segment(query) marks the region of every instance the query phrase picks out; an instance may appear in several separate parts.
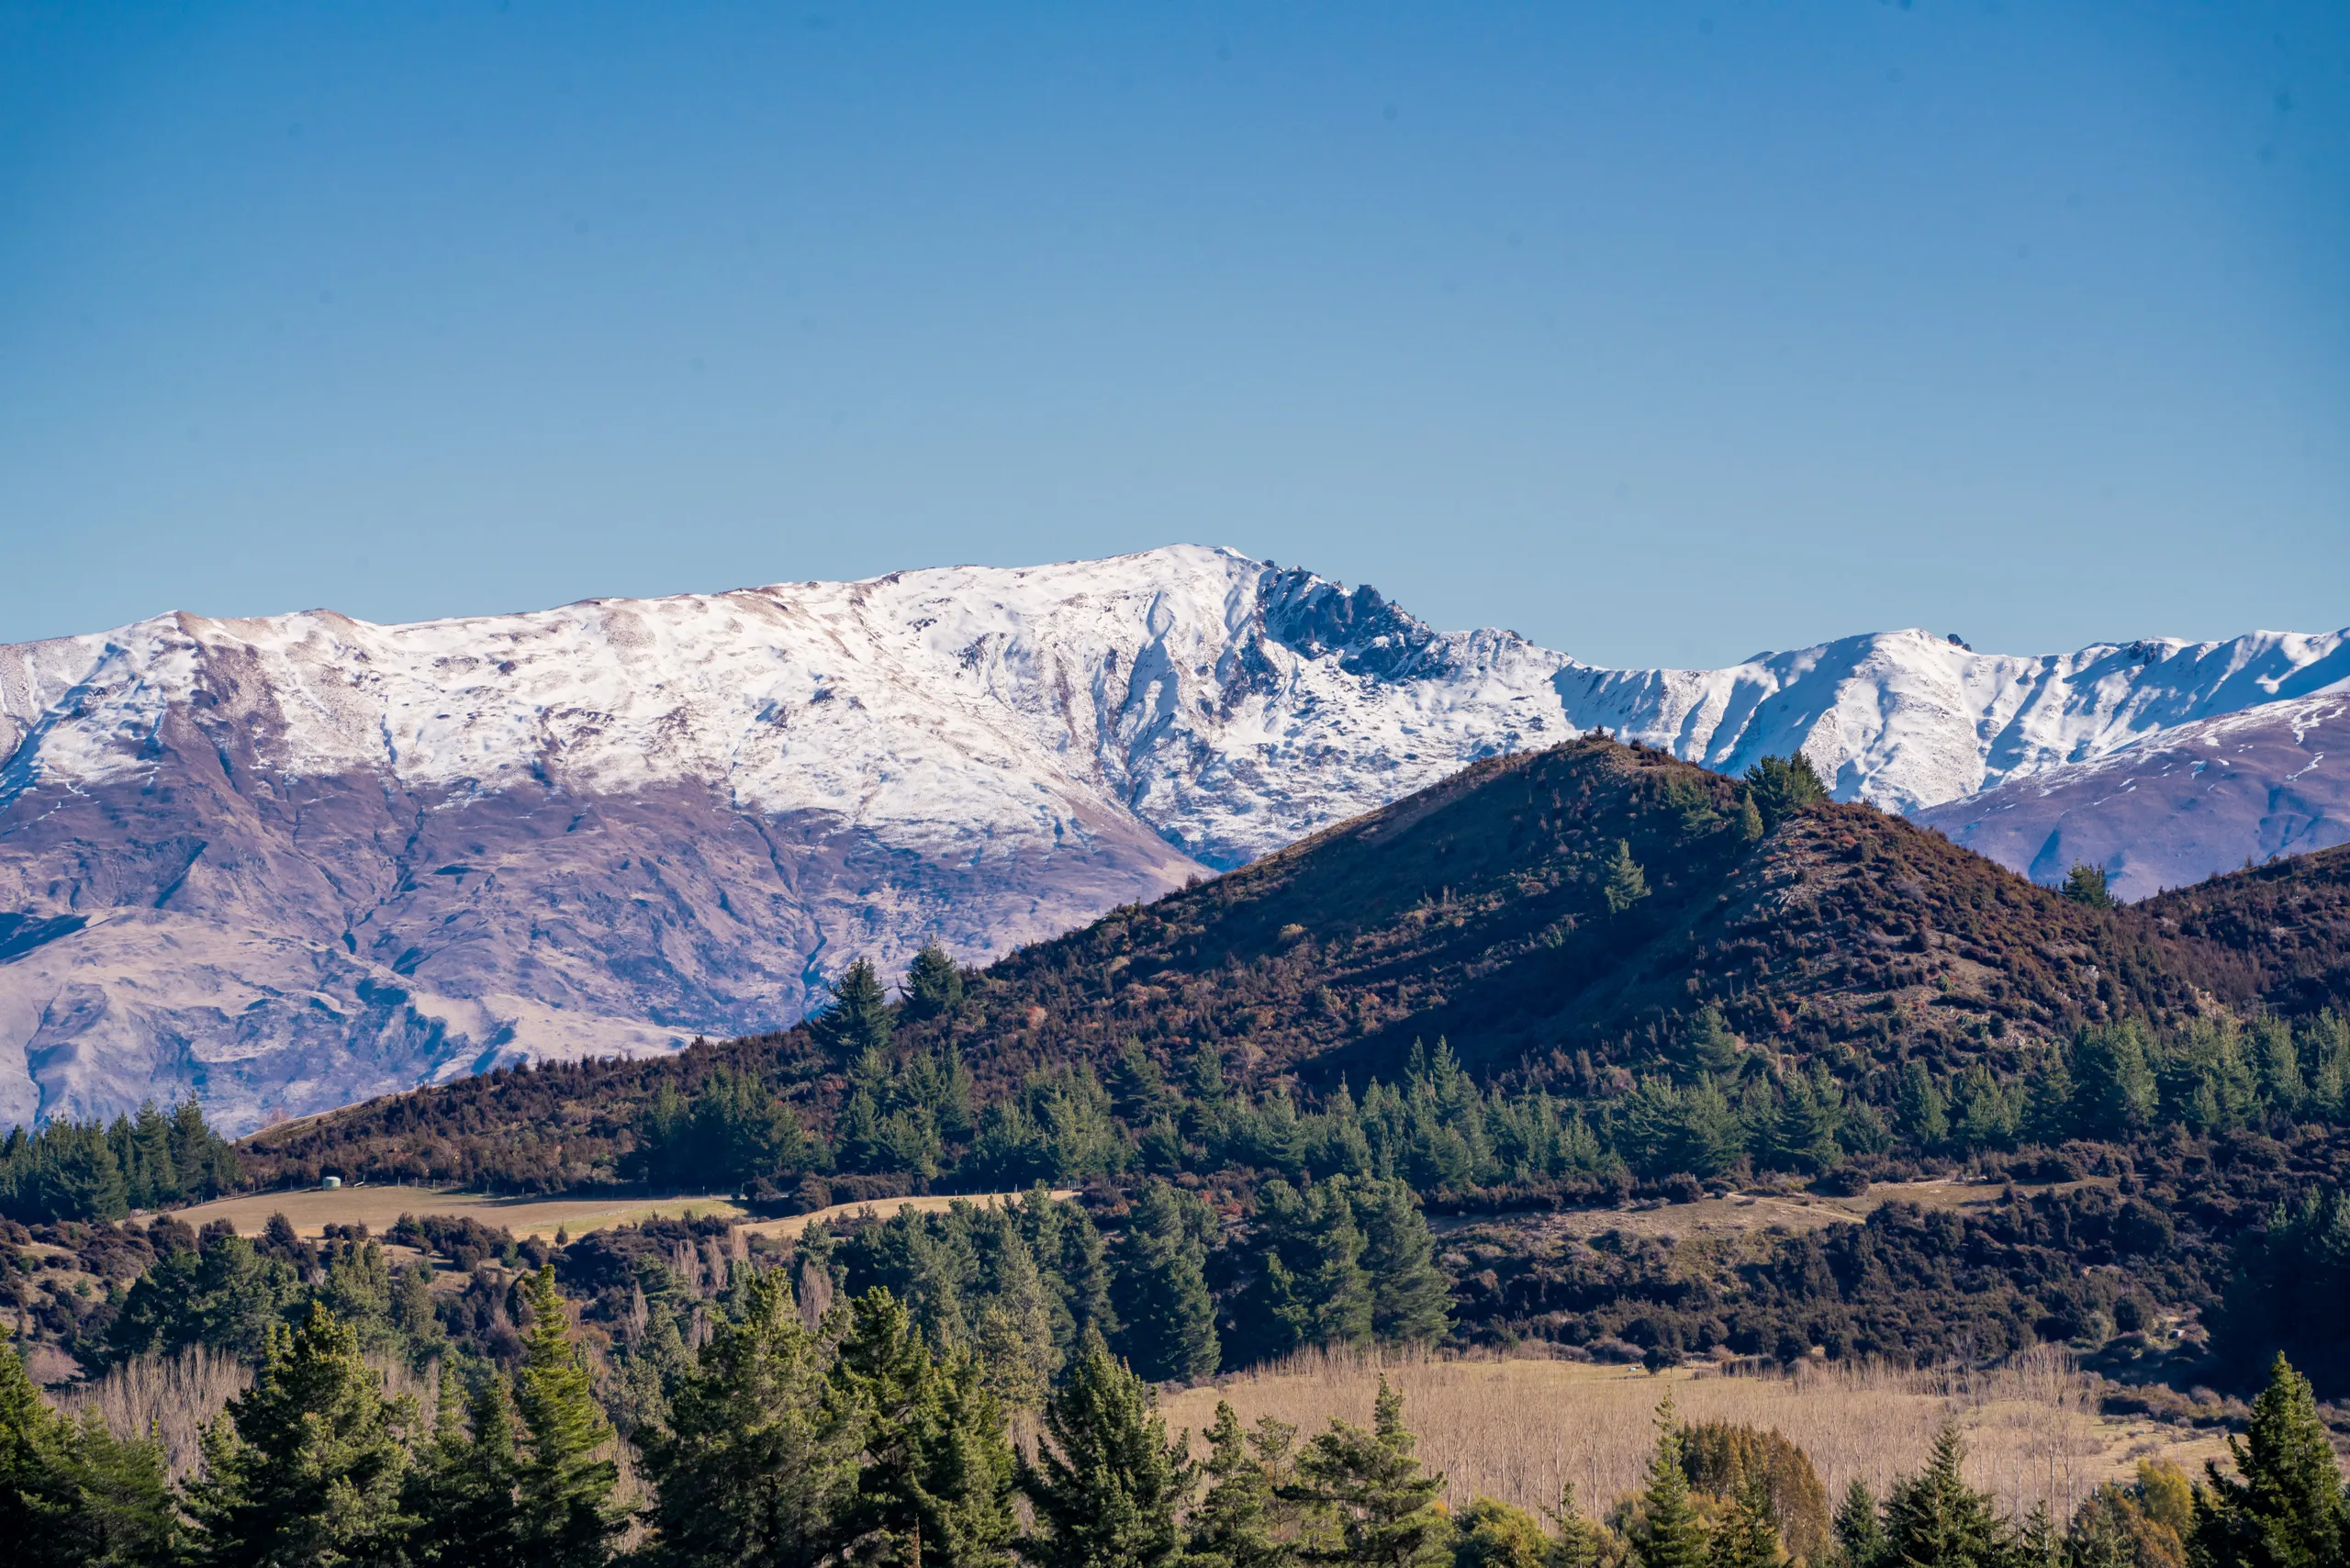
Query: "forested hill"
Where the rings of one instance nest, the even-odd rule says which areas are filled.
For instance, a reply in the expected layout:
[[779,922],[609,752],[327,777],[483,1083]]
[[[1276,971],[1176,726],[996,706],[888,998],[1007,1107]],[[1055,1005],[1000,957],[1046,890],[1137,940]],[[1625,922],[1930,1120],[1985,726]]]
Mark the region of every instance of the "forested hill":
[[[1225,876],[1103,920],[955,980],[953,1000],[909,1002],[861,1038],[838,1025],[699,1046],[679,1058],[506,1072],[390,1098],[260,1134],[245,1148],[257,1181],[305,1182],[327,1170],[543,1188],[644,1174],[645,1114],[665,1088],[690,1095],[720,1070],[782,1097],[810,1133],[836,1141],[860,1071],[878,1114],[963,1096],[907,1138],[927,1149],[903,1173],[946,1182],[983,1106],[1012,1096],[1035,1104],[1039,1077],[1080,1065],[1113,1081],[1138,1070],[1180,1080],[1213,1047],[1216,1071],[1256,1092],[1294,1081],[1311,1102],[1347,1082],[1397,1081],[1415,1043],[1445,1040],[1473,1079],[1603,1107],[1651,1077],[1685,1084],[1702,1074],[1820,1072],[1890,1118],[1905,1075],[1954,1081],[1973,1066],[2000,1083],[2019,1083],[2038,1054],[2085,1026],[2130,1016],[2164,1030],[2217,1010],[2249,1018],[2276,973],[2244,955],[2266,940],[2226,912],[2245,899],[2287,899],[2301,876],[2338,887],[2338,853],[2221,880],[2165,902],[2163,913],[2095,907],[2038,887],[1899,819],[1818,799],[1788,769],[1739,782],[1637,747],[1589,740],[1479,763],[1449,781]],[[2278,998],[2309,1012],[2332,993],[2304,972],[2336,958],[2305,958]],[[878,1042],[899,1065],[856,1060]]]

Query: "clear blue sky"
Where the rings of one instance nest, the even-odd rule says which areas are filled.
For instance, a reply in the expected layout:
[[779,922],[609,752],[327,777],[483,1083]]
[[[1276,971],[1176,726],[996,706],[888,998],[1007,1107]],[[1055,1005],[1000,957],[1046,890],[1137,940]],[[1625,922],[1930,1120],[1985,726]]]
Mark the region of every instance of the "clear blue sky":
[[2124,3],[1154,6],[44,5],[0,4],[0,641],[100,628],[171,608],[235,615],[323,605],[386,621],[976,560],[1013,565],[1192,541],[1226,543],[1379,588],[1442,625],[1503,624],[1595,662],[1710,664],[1860,630],[1919,624],[2012,652],[2048,652],[2106,637],[2350,623],[2350,6]]

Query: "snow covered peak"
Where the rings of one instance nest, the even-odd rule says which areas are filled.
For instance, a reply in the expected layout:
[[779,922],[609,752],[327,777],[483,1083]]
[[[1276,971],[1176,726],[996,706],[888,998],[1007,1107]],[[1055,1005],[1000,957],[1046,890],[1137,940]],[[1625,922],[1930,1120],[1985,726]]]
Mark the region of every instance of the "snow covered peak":
[[1610,670],[1586,666],[1501,632],[1438,633],[1380,595],[1220,548],[1179,545],[1111,559],[1024,568],[943,567],[846,583],[789,582],[718,594],[589,601],[529,613],[378,626],[322,610],[243,621],[167,614],[107,633],[0,648],[0,804],[39,780],[94,782],[151,767],[141,742],[174,705],[240,727],[263,766],[287,777],[382,771],[404,784],[494,791],[520,778],[607,794],[684,781],[720,782],[745,811],[828,811],[904,846],[1054,840],[1097,810],[1128,812],[1210,864],[1231,865],[1437,778],[1476,757],[1598,728],[1731,772],[1767,754],[1805,751],[1841,795],[1905,811],[1949,801],[2004,779],[2107,754],[2158,729],[2318,690],[2350,676],[2346,634],[2252,633],[2222,644],[2149,639],[2037,657],[1979,654],[1921,629],[1850,637],[1714,670]]
[[2165,727],[2311,693],[2350,677],[2350,632],[2309,635],[2261,632],[2217,644],[2153,638],[2038,657],[1981,654],[1920,629],[1846,638],[1717,670],[1613,671],[1575,665],[1561,673],[1559,686],[1568,721],[1579,728],[1599,727],[1725,771],[1739,771],[1761,756],[1803,750],[1842,799],[1862,799],[1901,812],[1953,800],[2002,780],[2109,754]]

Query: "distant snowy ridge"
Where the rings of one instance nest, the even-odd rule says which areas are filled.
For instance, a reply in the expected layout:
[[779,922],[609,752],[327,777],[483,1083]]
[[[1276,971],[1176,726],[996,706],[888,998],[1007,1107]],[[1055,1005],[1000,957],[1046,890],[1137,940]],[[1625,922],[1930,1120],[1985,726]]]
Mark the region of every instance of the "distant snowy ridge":
[[1950,801],[2007,778],[2103,756],[2158,730],[2313,692],[2350,677],[2350,633],[2252,633],[2220,644],[2154,639],[2039,657],[1978,655],[1921,630],[1856,636],[1715,670],[1610,670],[1584,665],[1501,631],[1437,633],[1378,596],[1224,551],[1188,546],[1025,570],[960,567],[646,600],[594,600],[539,612],[378,627],[323,610],[241,622],[167,615],[106,633],[0,648],[0,807],[37,781],[92,784],[140,772],[143,741],[173,705],[201,704],[254,732],[261,765],[287,777],[385,771],[406,784],[492,790],[523,777],[607,793],[683,780],[721,781],[745,810],[829,809],[913,848],[993,835],[1044,837],[1067,829],[1074,801],[1126,810],[1213,864],[1235,864],[1487,754],[1598,728],[1731,772],[1767,754],[1804,750],[1843,797],[1902,812]]
[[1920,631],[1851,638],[1711,672],[1600,670],[1501,631],[1438,633],[1377,594],[1221,549],[1184,546],[1024,570],[962,567],[384,627],[322,610],[241,621],[168,614],[107,633],[0,648],[0,1125],[194,1087],[236,1126],[523,1057],[668,1048],[688,1036],[787,1025],[852,953],[896,965],[926,938],[975,960],[1270,850],[1437,780],[1479,756],[1551,744],[1596,727],[1732,772],[1764,754],[1803,750],[1842,795],[1911,812],[2108,756],[2167,730],[2310,695],[2350,678],[2345,633],[2107,644],[2055,658],[1979,655]]

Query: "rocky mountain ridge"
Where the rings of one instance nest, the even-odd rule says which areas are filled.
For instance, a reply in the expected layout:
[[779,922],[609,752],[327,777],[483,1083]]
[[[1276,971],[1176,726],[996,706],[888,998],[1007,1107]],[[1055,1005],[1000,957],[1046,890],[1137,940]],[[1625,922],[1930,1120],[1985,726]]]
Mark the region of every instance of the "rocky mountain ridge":
[[1224,550],[1186,547],[1019,571],[964,567],[387,627],[319,611],[241,622],[169,615],[108,633],[0,649],[0,1124],[104,1111],[188,1089],[234,1129],[511,1060],[666,1051],[696,1034],[744,1034],[789,1023],[854,952],[891,965],[931,938],[974,961],[1249,859],[1436,781],[1469,762],[1603,728],[1723,770],[1801,748],[1843,796],[1910,811],[2105,756],[2151,734],[2322,691],[2350,677],[2344,633],[2102,645],[2061,659],[1985,656],[1919,631],[1852,638],[1712,672],[1602,671],[1502,631],[1437,633],[1379,595]]

